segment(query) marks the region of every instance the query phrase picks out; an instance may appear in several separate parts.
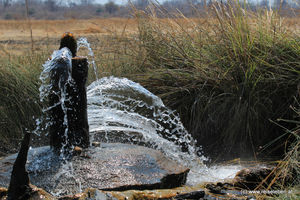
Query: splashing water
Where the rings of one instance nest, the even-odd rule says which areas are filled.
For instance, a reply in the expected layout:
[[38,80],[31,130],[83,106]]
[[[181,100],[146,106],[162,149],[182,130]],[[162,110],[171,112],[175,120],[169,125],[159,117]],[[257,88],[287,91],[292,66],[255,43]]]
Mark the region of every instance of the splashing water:
[[116,138],[118,142],[126,142],[143,145],[160,150],[169,158],[177,161],[183,165],[189,167],[191,170],[188,176],[188,180],[187,184],[192,185],[203,182],[210,181],[222,180],[226,178],[232,178],[240,168],[239,166],[229,166],[223,167],[221,166],[209,168],[202,163],[208,159],[203,156],[199,155],[199,149],[194,146],[195,142],[190,135],[185,129],[182,124],[179,117],[171,110],[165,107],[161,99],[144,88],[139,84],[125,78],[105,77],[88,86],[87,90],[88,106],[88,117],[90,129],[91,140],[95,141],[99,140],[103,142],[115,142]]
[[87,38],[83,37],[82,37],[77,40],[77,51],[82,47],[83,47],[87,48],[88,52],[89,59],[88,59],[89,64],[91,64],[93,68],[96,80],[98,80],[98,77],[96,64],[94,58],[94,54],[92,48],[91,49],[90,44],[87,40]]
[[[106,77],[92,83],[87,89],[88,107],[88,116],[91,135],[93,141],[98,133],[105,134],[105,138],[107,142],[114,138],[108,134],[118,132],[122,134],[117,137],[123,137],[127,137],[129,142],[145,143],[149,146],[160,150],[179,159],[181,157],[186,157],[188,154],[193,155],[196,151],[193,145],[194,141],[184,128],[178,116],[171,110],[165,107],[161,99],[151,93],[140,85],[125,78]],[[182,151],[182,155],[177,153]]]
[[[43,113],[45,114],[42,118],[37,120],[37,127],[34,133],[38,133],[38,132],[43,130],[47,130],[48,128],[53,122],[48,116],[47,118],[47,113],[52,109],[57,106],[61,106],[61,108],[64,114],[63,125],[65,128],[64,133],[65,141],[67,141],[68,125],[67,109],[66,104],[69,101],[66,96],[67,85],[71,85],[74,84],[71,74],[72,70],[72,54],[68,48],[63,48],[52,53],[51,59],[47,60],[43,66],[43,70],[40,75],[41,85],[39,89],[40,93],[40,100],[43,104],[47,101],[50,95],[56,95],[58,100],[57,102],[54,102],[54,104],[48,107],[43,108]],[[66,144],[63,144],[63,147],[61,153],[63,153]],[[45,126],[43,129],[41,126],[44,122]],[[59,81],[56,83],[54,82]]]
[[[56,95],[58,100],[53,105],[47,106],[42,109],[43,114],[40,118],[36,120],[36,127],[33,133],[41,137],[41,133],[48,132],[49,127],[53,124],[53,120],[47,115],[54,107],[60,106],[64,114],[63,125],[65,127],[64,132],[64,141],[67,142],[68,138],[68,127],[69,129],[68,121],[67,108],[66,104],[69,100],[67,98],[67,86],[74,84],[71,74],[72,72],[72,54],[68,48],[63,48],[53,52],[50,59],[47,60],[43,65],[43,69],[40,75],[41,85],[39,89],[40,95],[40,101],[46,105],[50,95]],[[46,171],[50,171],[55,169],[59,169],[59,171],[55,172],[55,179],[59,179],[63,175],[68,178],[72,178],[80,186],[77,192],[81,192],[81,188],[80,184],[73,173],[72,164],[68,162],[68,158],[65,153],[67,144],[65,143],[61,147],[60,155],[56,155],[49,147],[43,147],[35,149],[30,148],[28,158],[31,162],[28,166],[29,171],[34,172],[36,175],[41,172]],[[59,196],[61,193],[50,192],[52,195]],[[38,182],[39,176],[36,181],[33,175],[31,176],[32,181]],[[52,182],[56,180],[48,180]],[[57,163],[54,166],[53,163]]]
[[63,48],[61,49],[53,52],[52,56],[51,54],[51,59],[47,60],[45,64],[43,64],[43,70],[40,75],[40,79],[42,83],[39,89],[40,93],[40,102],[44,102],[49,95],[50,92],[53,86],[50,82],[49,77],[51,71],[52,69],[60,67],[57,63],[66,63],[68,67],[68,71],[67,76],[61,78],[60,86],[64,85],[68,80],[69,82],[71,78],[72,62],[71,64],[72,55],[69,49],[67,48]]
[[[69,158],[65,152],[70,150],[67,148],[68,132],[69,127],[67,111],[68,109],[66,105],[70,99],[67,99],[67,86],[74,84],[71,74],[72,72],[72,54],[68,48],[63,48],[53,52],[50,59],[47,60],[43,65],[43,69],[40,75],[41,85],[39,89],[40,93],[40,102],[47,104],[50,95],[56,95],[58,100],[51,105],[43,108],[42,111],[44,115],[40,118],[36,120],[36,129],[32,132],[39,136],[44,132],[48,132],[50,126],[53,125],[53,120],[46,114],[59,105],[63,112],[63,116],[64,138],[65,144],[63,144],[59,156],[55,155],[51,148],[46,151],[38,149],[37,150],[33,149],[30,151],[36,154],[36,159],[31,159],[33,160],[28,167],[29,170],[37,173],[41,170],[45,171],[54,169],[59,170],[55,172],[54,179],[48,180],[51,182],[61,179],[72,179],[78,186],[78,193],[82,192],[80,180],[76,178],[72,164],[72,162],[68,162]],[[87,47],[89,51],[89,56],[93,57],[93,53],[88,42],[85,38],[78,39],[78,49],[82,46]],[[51,188],[47,188],[53,195],[57,196],[68,193],[68,189],[62,189],[58,191],[52,191]],[[97,79],[96,66],[94,60],[93,59],[92,63]],[[34,182],[38,182],[39,178],[32,177]],[[53,163],[60,163],[59,166],[52,166]]]
[[[177,161],[181,164],[191,169],[187,181],[187,185],[193,185],[209,181],[221,181],[227,178],[233,178],[236,172],[241,169],[241,166],[217,166],[209,168],[202,163],[206,158],[199,153],[201,149],[195,146],[195,142],[191,136],[185,129],[175,111],[168,109],[163,103],[161,99],[144,88],[139,84],[125,78],[107,77],[98,80],[95,62],[92,58],[91,66],[92,64],[97,80],[87,87],[88,113],[88,117],[91,143],[95,141],[106,142],[122,142],[136,144],[145,146],[160,150],[169,158]],[[56,106],[60,106],[64,112],[65,137],[67,137],[68,128],[67,109],[65,105],[66,100],[66,84],[72,84],[71,72],[72,70],[72,55],[68,48],[64,48],[53,53],[50,59],[43,66],[43,70],[40,76],[42,84],[40,88],[40,98],[41,102],[45,102],[50,94],[54,86],[51,82],[51,72],[53,68],[59,67],[58,63],[62,63],[67,64],[67,75],[60,77],[59,86],[59,94],[60,100],[53,105],[42,110],[45,112]],[[49,153],[50,148],[46,148],[36,154],[40,156],[34,160],[29,167],[30,171],[48,170],[59,169],[59,171],[55,171],[55,178],[60,179],[64,178],[71,179],[78,187],[78,193],[82,190],[81,180],[77,179],[72,165],[67,158],[61,156],[57,158],[53,153]],[[85,46],[89,52],[89,56],[93,57],[94,55],[86,38],[80,38],[78,41],[78,49]],[[51,123],[51,119],[45,118],[47,122],[44,129],[41,128],[42,120],[37,120],[38,127],[35,132],[46,130]],[[52,166],[53,159],[63,160],[60,166]],[[56,193],[52,192],[51,193],[58,196],[68,192],[67,188]],[[31,154],[35,152],[31,150]]]

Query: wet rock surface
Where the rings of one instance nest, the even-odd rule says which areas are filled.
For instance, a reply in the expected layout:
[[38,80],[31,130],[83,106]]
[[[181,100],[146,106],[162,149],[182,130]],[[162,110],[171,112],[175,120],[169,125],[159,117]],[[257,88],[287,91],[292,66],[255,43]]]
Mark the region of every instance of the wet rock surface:
[[117,131],[111,130],[113,131],[109,131],[109,138],[107,135],[105,131],[97,131],[91,132],[91,134],[93,137],[94,141],[97,141],[101,143],[117,143],[132,144],[144,146],[149,147],[151,147],[151,144],[146,143],[148,142],[143,142],[145,141],[142,134],[138,132],[131,132]]
[[[109,190],[120,191],[134,189],[140,190],[149,189],[171,188],[180,186],[185,183],[189,169],[181,166],[176,162],[168,159],[159,151],[139,146],[130,145],[115,143],[117,144],[103,144],[99,147],[91,147],[88,149],[83,149],[80,154],[66,159],[62,159],[51,151],[49,147],[43,147],[29,150],[27,167],[29,174],[31,183],[50,192],[54,195],[59,196],[79,193],[83,191],[87,188],[95,188],[103,190]],[[16,155],[12,155],[0,161],[0,186],[7,187],[9,182],[9,175]]]
[[259,189],[265,189],[270,183],[273,179],[275,175],[271,173],[274,171],[275,167],[262,167],[260,168],[246,168],[238,172],[233,180],[233,185],[238,188],[250,190]]
[[[75,200],[138,200],[184,200],[189,199],[193,200],[197,200],[201,199],[205,200],[226,199],[238,199],[242,200],[251,199],[263,199],[267,196],[256,197],[245,193],[236,189],[231,183],[223,183],[219,182],[217,183],[209,183],[204,185],[186,186],[169,189],[143,190],[137,190],[115,191],[104,191],[97,189],[93,188],[89,188],[85,190],[81,193],[71,195],[67,195],[59,197],[54,197],[43,190],[38,188],[33,187],[35,192],[33,194],[29,199],[32,200],[32,199]],[[4,200],[7,190],[6,188],[0,188],[0,200]]]
[[[34,185],[30,185],[31,187],[31,192],[25,197],[16,198],[13,200],[55,200],[57,199],[50,194],[43,190],[43,189],[35,187]],[[0,200],[6,200],[8,199],[7,195],[8,191],[6,188],[0,188]]]
[[180,194],[175,196],[174,199],[177,200],[193,199],[200,199],[204,197],[205,196],[205,192],[202,190],[198,190],[200,191],[195,191],[187,193]]
[[0,187],[0,199],[5,197],[7,194],[7,189],[2,187]]

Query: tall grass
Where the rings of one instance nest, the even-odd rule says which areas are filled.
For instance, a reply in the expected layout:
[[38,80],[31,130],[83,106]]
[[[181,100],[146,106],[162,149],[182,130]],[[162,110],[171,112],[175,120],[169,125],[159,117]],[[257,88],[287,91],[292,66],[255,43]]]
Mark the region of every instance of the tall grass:
[[44,55],[40,54],[19,56],[5,55],[0,58],[0,87],[1,91],[0,96],[0,137],[1,147],[0,152],[14,152],[22,136],[22,130],[27,129],[33,129],[35,126],[35,119],[38,118],[41,112],[41,107],[39,101],[39,82],[38,78],[42,62],[46,59]]
[[[274,173],[273,179],[269,185],[268,189],[274,185],[282,188],[288,186],[292,188],[294,187],[299,190],[300,184],[300,127],[300,103],[297,99],[294,105],[290,107],[295,113],[295,119],[289,120],[277,120],[279,121],[283,121],[294,124],[296,126],[292,129],[288,129],[278,124],[280,126],[284,129],[284,134],[289,136],[286,144],[287,146],[287,151],[285,152],[285,156],[282,161],[280,161],[276,169],[273,173]],[[300,95],[300,91],[299,89],[298,98]]]
[[[212,154],[225,156],[219,152],[226,152],[233,156],[257,156],[259,149],[272,140],[280,136],[281,132],[270,120],[291,117],[292,113],[288,108],[297,92],[297,85],[300,79],[300,38],[283,25],[281,19],[275,12],[269,11],[258,13],[251,13],[236,3],[229,6],[215,4],[212,9],[212,15],[205,19],[188,19],[181,15],[164,20],[160,20],[153,15],[146,14],[140,11],[135,11],[139,29],[137,47],[131,50],[134,55],[132,59],[137,61],[136,65],[142,72],[139,77],[135,75],[131,77],[163,98],[164,102],[179,112],[185,125],[193,136]],[[267,150],[274,151],[283,143],[283,139]]]
[[[279,122],[273,122],[277,125],[283,129],[283,135],[286,135],[288,138],[285,143],[286,147],[286,151],[282,160],[278,161],[277,165],[267,177],[258,185],[256,189],[264,188],[266,190],[275,190],[286,191],[281,194],[274,196],[277,199],[299,199],[300,195],[300,156],[299,152],[300,148],[300,139],[299,135],[300,131],[300,104],[299,100],[295,97],[295,104],[289,107],[295,112],[294,119],[278,119]],[[295,125],[293,129],[289,129],[285,127],[280,124],[282,121],[293,124]],[[298,90],[298,99],[300,95],[300,90]]]

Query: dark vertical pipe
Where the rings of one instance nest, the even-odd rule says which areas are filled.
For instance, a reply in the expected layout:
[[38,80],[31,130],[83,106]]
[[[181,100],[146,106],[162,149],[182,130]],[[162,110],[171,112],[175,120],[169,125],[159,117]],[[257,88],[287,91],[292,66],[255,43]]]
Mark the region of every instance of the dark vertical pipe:
[[50,106],[49,115],[50,125],[49,129],[50,141],[50,145],[56,152],[60,152],[63,146],[67,146],[67,136],[66,129],[67,127],[64,121],[65,114],[62,108],[62,103],[66,105],[67,95],[64,102],[61,102],[62,98],[62,92],[66,92],[66,86],[70,73],[69,65],[68,61],[62,58],[57,60],[54,67],[50,70],[50,78],[51,90],[49,96],[49,108]]
[[68,89],[68,95],[70,99],[70,108],[68,111],[68,122],[69,126],[68,137],[69,143],[74,146],[79,146],[85,148],[89,146],[89,130],[87,112],[87,107],[86,84],[88,73],[88,63],[87,58],[75,57],[72,60],[72,77],[74,81],[74,85]]
[[[73,35],[70,33],[65,33],[61,40],[60,49],[65,47],[69,48],[73,56],[72,61],[72,70],[71,74],[73,81],[72,83],[67,83],[66,90],[66,99],[64,103],[67,109],[67,117],[68,127],[64,123],[65,112],[64,114],[61,104],[52,107],[59,102],[61,98],[61,89],[59,88],[59,84],[65,83],[65,80],[68,76],[68,63],[62,59],[57,62],[50,74],[50,81],[52,85],[52,91],[49,97],[49,103],[51,108],[50,113],[50,119],[52,122],[50,126],[50,146],[53,147],[56,152],[60,152],[63,146],[67,150],[72,147],[77,146],[85,148],[89,146],[89,129],[87,115],[87,107],[86,86],[85,86],[88,74],[88,63],[87,58],[75,57],[77,45]],[[66,133],[66,128],[68,129]]]

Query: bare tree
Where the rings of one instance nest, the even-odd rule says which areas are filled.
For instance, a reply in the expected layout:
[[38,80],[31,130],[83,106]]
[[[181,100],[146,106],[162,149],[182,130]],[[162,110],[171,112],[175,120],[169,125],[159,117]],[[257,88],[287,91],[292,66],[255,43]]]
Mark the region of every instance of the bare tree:
[[117,12],[119,8],[117,4],[116,4],[112,1],[110,1],[104,5],[106,11],[110,14],[112,14],[116,12],[116,10]]
[[85,6],[92,5],[94,2],[94,0],[80,0],[81,4],[81,5]]
[[3,10],[4,10],[11,5],[12,0],[2,0],[0,1],[3,8]]
[[57,4],[56,0],[46,0],[45,3],[47,9],[52,12],[56,10],[57,6]]
[[149,0],[135,0],[133,3],[133,4],[137,9],[141,10],[145,10],[146,7],[150,4]]

